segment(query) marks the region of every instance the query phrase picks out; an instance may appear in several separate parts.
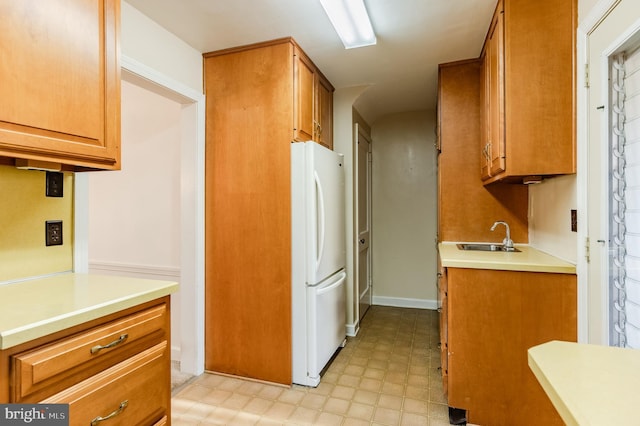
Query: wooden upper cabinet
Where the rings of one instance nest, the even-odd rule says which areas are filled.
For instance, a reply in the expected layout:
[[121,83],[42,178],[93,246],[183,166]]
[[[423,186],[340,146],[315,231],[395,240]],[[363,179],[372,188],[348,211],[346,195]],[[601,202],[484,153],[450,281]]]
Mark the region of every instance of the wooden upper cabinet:
[[314,65],[302,50],[297,47],[294,50],[294,95],[295,99],[294,114],[294,133],[293,137],[295,141],[307,141],[312,140],[326,146],[329,150],[333,148],[333,127],[332,123],[333,101],[333,93],[334,89],[331,84]]
[[120,75],[119,50],[120,0],[48,0],[44,2],[37,0],[0,0],[0,24],[3,40],[0,52],[0,156],[61,164],[84,169],[120,169]]
[[330,149],[333,149],[333,94],[334,88],[325,78],[318,74],[316,74],[316,118],[315,127],[316,133],[314,140]]
[[519,182],[530,176],[549,176],[576,173],[575,148],[575,38],[577,6],[575,0],[544,0],[533,2],[526,0],[499,0],[487,36],[481,57],[484,63],[484,70],[481,79],[481,93],[485,98],[482,108],[482,135],[480,144],[481,174],[486,184],[496,181]]
[[486,76],[489,80],[484,83],[488,85],[487,91],[488,99],[488,122],[487,126],[488,134],[488,145],[487,150],[489,163],[490,175],[495,175],[505,170],[505,146],[504,123],[504,39],[503,12],[498,12],[495,16],[492,22],[488,43],[486,59],[487,65]]
[[295,49],[294,58],[294,72],[295,76],[294,81],[295,106],[294,115],[294,140],[299,141],[305,141],[312,140],[314,135],[314,117],[315,101],[314,78],[314,66],[304,54],[299,49]]

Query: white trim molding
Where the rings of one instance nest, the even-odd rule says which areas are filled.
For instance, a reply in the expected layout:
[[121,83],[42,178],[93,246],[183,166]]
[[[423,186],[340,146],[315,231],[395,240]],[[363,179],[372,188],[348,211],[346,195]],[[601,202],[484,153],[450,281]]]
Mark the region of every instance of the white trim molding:
[[437,310],[437,300],[421,299],[407,298],[389,297],[377,296],[373,296],[373,305],[389,306],[394,307],[412,308],[433,310]]
[[346,335],[349,337],[355,337],[358,333],[360,328],[359,326],[359,322],[354,323],[356,324],[346,324]]
[[171,267],[144,265],[128,264],[117,262],[105,262],[93,261],[89,260],[89,271],[92,273],[112,273],[151,279],[180,280],[181,274],[180,268],[176,267]]

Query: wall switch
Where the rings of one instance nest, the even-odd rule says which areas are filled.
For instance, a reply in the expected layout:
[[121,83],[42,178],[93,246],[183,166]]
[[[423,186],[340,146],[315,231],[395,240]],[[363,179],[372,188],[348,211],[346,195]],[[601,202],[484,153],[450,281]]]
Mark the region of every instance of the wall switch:
[[60,172],[56,172],[46,171],[46,197],[63,197],[63,190],[64,174]]
[[46,246],[59,245],[63,245],[63,228],[61,220],[56,220],[52,221],[45,221],[45,236]]
[[573,210],[572,208],[571,213],[571,231],[573,232],[577,232],[577,210]]

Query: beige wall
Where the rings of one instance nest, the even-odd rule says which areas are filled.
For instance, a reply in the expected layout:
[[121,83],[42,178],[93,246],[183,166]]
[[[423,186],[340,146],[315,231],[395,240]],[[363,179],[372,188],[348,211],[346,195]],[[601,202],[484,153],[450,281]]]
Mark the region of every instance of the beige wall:
[[[45,197],[46,171],[20,170],[10,166],[0,166],[0,197],[1,202],[0,217],[0,282],[60,272],[70,271],[73,266],[73,173],[64,173],[63,197]],[[45,224],[46,220],[63,220],[63,245],[46,247],[45,242]]]
[[435,137],[435,113],[430,111],[418,111],[387,116],[375,122],[372,127],[372,183],[373,187],[372,202],[372,214],[373,286],[374,304],[435,308],[437,296],[435,280],[436,274],[437,184]]
[[532,246],[571,262],[575,263],[577,259],[577,233],[571,231],[571,209],[577,209],[577,198],[576,175],[569,175],[545,180],[540,184],[529,186],[529,206],[530,210],[529,225],[529,241]]

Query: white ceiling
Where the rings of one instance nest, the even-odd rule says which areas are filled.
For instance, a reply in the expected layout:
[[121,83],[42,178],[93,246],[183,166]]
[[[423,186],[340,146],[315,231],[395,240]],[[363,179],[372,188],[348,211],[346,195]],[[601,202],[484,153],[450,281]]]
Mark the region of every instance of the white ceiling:
[[199,51],[206,52],[288,36],[295,39],[336,88],[365,85],[370,85],[354,105],[370,124],[383,115],[401,112],[436,108],[437,64],[478,57],[497,0],[364,0],[379,42],[374,46],[345,50],[318,0],[125,0],[130,4]]

